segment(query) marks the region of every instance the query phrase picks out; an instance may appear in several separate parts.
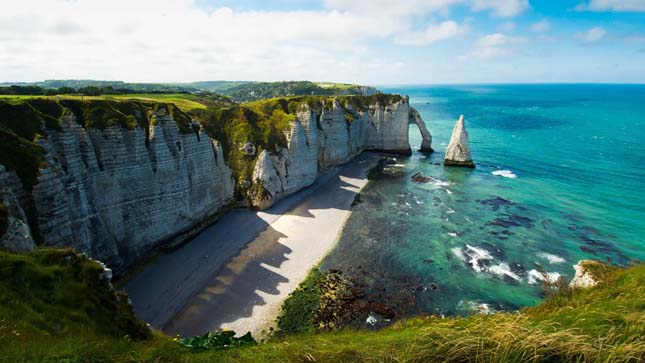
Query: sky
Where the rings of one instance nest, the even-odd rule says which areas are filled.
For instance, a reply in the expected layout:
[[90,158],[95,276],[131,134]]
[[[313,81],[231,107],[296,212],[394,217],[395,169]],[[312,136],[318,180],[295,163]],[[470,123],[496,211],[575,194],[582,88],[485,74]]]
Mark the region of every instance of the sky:
[[0,14],[0,82],[35,81],[50,79],[95,79],[134,82],[186,82],[210,80],[255,80],[259,81],[302,80],[346,82],[374,85],[401,84],[589,82],[645,83],[645,0],[287,0],[281,1],[249,0],[21,0],[3,5]]

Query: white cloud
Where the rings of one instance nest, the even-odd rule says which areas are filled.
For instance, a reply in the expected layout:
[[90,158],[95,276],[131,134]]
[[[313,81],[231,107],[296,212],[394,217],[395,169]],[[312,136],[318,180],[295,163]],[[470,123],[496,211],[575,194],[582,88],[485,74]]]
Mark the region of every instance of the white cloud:
[[390,0],[325,0],[326,7],[330,9],[345,10],[362,13],[377,14],[381,14],[387,16],[393,16],[421,14],[425,14],[431,12],[437,12],[447,15],[451,8],[456,5],[463,5],[468,6],[474,11],[491,11],[497,16],[504,17],[508,17],[517,15],[529,8],[529,0],[407,0],[394,3]]
[[540,21],[533,24],[528,29],[532,32],[544,32],[550,29],[550,25],[551,25],[549,21],[545,19],[545,20]]
[[517,15],[529,8],[529,0],[470,0],[471,5],[473,10],[477,11],[484,10],[491,10],[496,15],[502,17],[508,17]]
[[[270,11],[234,10],[223,6],[210,12],[199,8],[193,0],[22,0],[0,11],[0,81],[35,80],[50,78],[94,78],[157,82],[214,79],[250,79],[259,80],[304,79],[342,80],[359,82],[392,81],[396,81],[402,59],[400,55],[371,49],[372,41],[378,39],[401,44],[430,44],[455,37],[467,31],[467,25],[450,21],[428,26],[423,32],[411,29],[412,19],[436,13],[446,15],[455,6],[465,7],[473,11],[489,11],[498,16],[516,15],[528,7],[528,0],[411,0],[398,3],[382,0],[325,0],[323,9],[303,11],[293,10]],[[387,76],[375,73],[375,69],[390,70]]]
[[584,43],[594,43],[599,41],[603,39],[606,35],[606,31],[601,27],[593,27],[584,32],[580,32],[576,33],[575,38]]
[[510,20],[499,25],[498,29],[501,31],[505,32],[509,32],[515,30],[516,26],[516,24]]
[[630,12],[645,12],[645,1],[641,0],[591,0],[588,2],[584,2],[579,4],[575,9],[578,11],[614,11],[621,12],[619,11]]
[[395,37],[395,43],[405,45],[429,45],[444,40],[456,37],[468,31],[467,25],[460,25],[454,21],[445,21],[439,24],[428,26],[424,32],[416,32],[404,33]]
[[514,45],[524,43],[524,38],[507,36],[507,35],[500,33],[496,33],[492,34],[489,34],[479,38],[472,50],[458,58],[463,61],[474,59],[486,60],[512,55],[514,50],[510,47]]
[[369,80],[371,74],[360,65],[368,61],[383,65],[394,65],[400,60],[386,54],[369,54],[368,41],[376,38],[387,39],[408,30],[408,23],[397,17],[375,17],[347,11],[328,10],[312,11],[235,11],[224,7],[210,13],[197,8],[192,0],[115,0],[108,2],[100,0],[71,1],[61,0],[24,0],[0,11],[0,81],[33,80],[48,78],[86,78],[121,79],[131,81],[186,81],[204,79],[252,79],[263,80],[298,79]]

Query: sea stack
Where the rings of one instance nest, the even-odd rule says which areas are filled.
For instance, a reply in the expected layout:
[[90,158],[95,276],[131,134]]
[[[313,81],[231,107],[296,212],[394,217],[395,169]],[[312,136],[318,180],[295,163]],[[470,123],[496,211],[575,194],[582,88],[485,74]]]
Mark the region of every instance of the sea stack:
[[454,127],[450,141],[445,153],[444,166],[454,166],[474,168],[475,166],[472,160],[468,142],[468,134],[465,128],[464,116],[462,114]]

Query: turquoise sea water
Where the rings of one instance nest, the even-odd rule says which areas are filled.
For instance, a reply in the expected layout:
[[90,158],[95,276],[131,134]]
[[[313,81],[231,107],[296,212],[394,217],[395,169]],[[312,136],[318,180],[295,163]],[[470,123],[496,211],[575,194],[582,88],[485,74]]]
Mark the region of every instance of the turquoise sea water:
[[[416,152],[409,158],[400,157],[385,169],[384,177],[371,183],[362,194],[362,203],[355,207],[337,247],[323,262],[322,269],[338,269],[367,285],[368,295],[385,300],[401,314],[434,313],[452,315],[484,310],[510,310],[539,303],[543,295],[542,271],[554,279],[560,274],[568,281],[573,275],[572,265],[581,259],[599,259],[622,265],[645,259],[645,89],[642,85],[474,85],[388,88],[382,90],[409,95],[411,104],[417,108],[433,135],[434,154],[426,155]],[[476,170],[445,168],[440,163],[454,123],[464,113]],[[410,126],[412,149],[417,149],[421,141],[415,126]],[[410,177],[419,171],[432,179],[425,183],[414,182]],[[504,169],[503,175],[492,175]]]

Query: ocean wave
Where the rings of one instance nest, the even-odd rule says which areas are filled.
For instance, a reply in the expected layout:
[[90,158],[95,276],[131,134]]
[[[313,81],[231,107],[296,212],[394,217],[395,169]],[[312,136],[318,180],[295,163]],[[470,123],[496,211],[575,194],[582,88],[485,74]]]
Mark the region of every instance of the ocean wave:
[[521,281],[521,277],[515,273],[511,271],[510,266],[505,263],[500,263],[500,264],[493,266],[489,267],[488,270],[491,273],[500,276],[508,276],[512,278],[517,281]]
[[494,170],[496,171],[492,171],[491,174],[496,176],[500,176],[513,179],[518,177],[518,176],[511,171],[509,170]]
[[539,282],[546,281],[550,283],[554,283],[558,281],[561,276],[558,272],[552,272],[542,273],[534,269],[533,269],[528,272],[527,280],[528,284],[535,284]]
[[549,263],[553,264],[557,264],[566,262],[567,261],[563,258],[554,254],[547,253],[543,252],[541,252],[536,255],[549,261]]
[[482,303],[478,301],[466,300],[460,300],[457,305],[457,309],[470,311],[471,313],[486,315],[495,313],[495,309],[494,309],[487,303]]
[[466,251],[463,252],[469,257],[469,260],[467,261],[476,272],[482,272],[483,268],[480,266],[479,262],[483,260],[492,260],[493,258],[490,253],[486,250],[482,248],[474,247],[466,243]]

